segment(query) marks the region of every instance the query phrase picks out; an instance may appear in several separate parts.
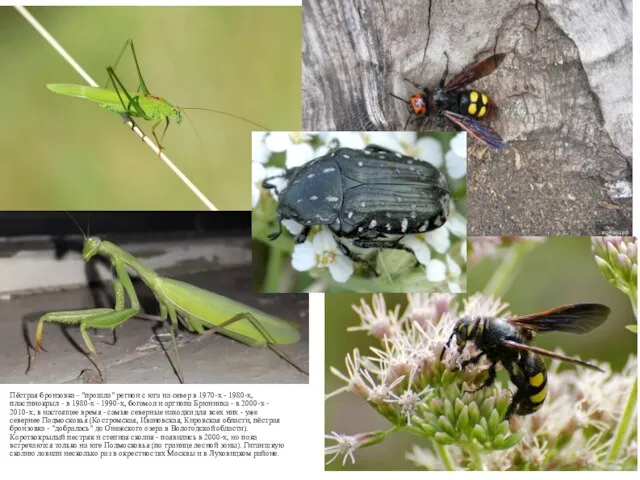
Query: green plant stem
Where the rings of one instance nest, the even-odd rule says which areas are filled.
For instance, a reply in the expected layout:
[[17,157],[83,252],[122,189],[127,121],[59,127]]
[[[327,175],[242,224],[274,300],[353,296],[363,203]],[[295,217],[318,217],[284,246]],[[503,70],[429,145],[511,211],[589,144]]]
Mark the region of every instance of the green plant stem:
[[283,260],[285,256],[281,250],[270,247],[267,265],[264,286],[264,292],[269,293],[277,292],[278,289]]
[[524,255],[531,247],[527,242],[518,242],[511,247],[487,284],[483,293],[487,296],[491,296],[495,298],[500,298],[504,296],[511,284],[519,267],[521,259]]
[[631,426],[631,422],[633,417],[633,413],[636,407],[637,401],[637,375],[636,377],[631,390],[622,416],[616,430],[607,458],[608,461],[612,462],[618,459],[624,442],[627,436],[628,431]]
[[478,470],[485,471],[486,467],[483,462],[477,447],[473,441],[469,441],[465,446],[469,453],[472,459],[472,466],[471,464],[473,470]]
[[629,298],[630,298],[633,310],[634,316],[637,320],[637,292],[636,292],[629,294]]
[[446,447],[435,441],[433,443],[437,452],[445,467],[449,471],[455,471],[456,469]]

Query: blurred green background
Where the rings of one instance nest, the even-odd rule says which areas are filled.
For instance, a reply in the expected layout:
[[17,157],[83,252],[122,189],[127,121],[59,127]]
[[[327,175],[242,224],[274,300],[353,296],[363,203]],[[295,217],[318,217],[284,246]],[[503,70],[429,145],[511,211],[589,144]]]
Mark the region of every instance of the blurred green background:
[[[624,328],[635,321],[628,297],[608,283],[597,268],[590,247],[590,237],[552,237],[524,257],[503,300],[510,304],[510,311],[515,315],[532,313],[570,303],[597,302],[608,305],[613,310],[608,320],[596,330],[587,335],[573,335],[566,333],[549,333],[536,337],[535,345],[554,350],[558,346],[571,356],[610,362],[614,370],[619,371],[631,353],[637,353],[637,336]],[[371,306],[371,295],[353,294],[325,294],[325,392],[331,392],[346,384],[328,371],[331,365],[345,373],[344,356],[356,347],[364,354],[371,346],[380,346],[363,332],[346,332],[347,327],[359,324],[358,317],[351,308],[351,304],[359,304],[361,297]],[[391,426],[356,394],[345,393],[326,401],[326,432],[334,431],[349,434],[387,428]],[[413,464],[404,460],[405,452],[411,450],[411,445],[420,443],[420,438],[406,434],[394,434],[381,444],[359,450],[356,454],[356,466],[341,467],[341,460],[337,460],[326,469],[381,470],[404,470],[413,468]],[[478,264],[469,266],[467,284],[469,295],[482,290],[499,264],[499,260],[485,260]],[[384,294],[388,309],[393,309],[397,303],[406,306],[406,296],[399,294]],[[507,379],[503,372],[497,378],[505,384]]]
[[[301,129],[301,9],[297,7],[36,7],[28,9],[100,86],[106,84],[106,67],[114,61],[127,38],[133,37],[142,73],[151,93],[179,106],[212,108],[247,117],[274,130]],[[0,56],[3,74],[0,78],[0,102],[4,120],[0,135],[0,157],[4,163],[0,180],[0,210],[201,209],[206,208],[141,140],[124,126],[120,117],[86,100],[54,94],[45,88],[46,83],[84,84],[83,80],[12,7],[1,7],[0,12]],[[171,124],[162,143],[168,156],[219,209],[250,210],[251,160],[251,126],[232,118],[207,112],[192,111],[188,113],[203,141],[205,153],[187,120],[180,125]],[[117,74],[130,90],[138,87],[132,57],[127,54],[119,64]],[[142,131],[151,136],[151,122],[139,121]]]

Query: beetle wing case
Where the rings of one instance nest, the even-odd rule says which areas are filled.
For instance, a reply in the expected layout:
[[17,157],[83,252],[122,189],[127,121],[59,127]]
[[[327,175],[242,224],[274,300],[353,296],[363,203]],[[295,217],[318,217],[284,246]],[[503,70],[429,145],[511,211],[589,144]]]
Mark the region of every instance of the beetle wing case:
[[424,232],[443,226],[449,211],[450,194],[446,180],[439,170],[429,163],[375,146],[369,146],[364,150],[340,149],[335,156],[343,176],[342,231],[347,236],[373,230],[388,234],[400,234]]

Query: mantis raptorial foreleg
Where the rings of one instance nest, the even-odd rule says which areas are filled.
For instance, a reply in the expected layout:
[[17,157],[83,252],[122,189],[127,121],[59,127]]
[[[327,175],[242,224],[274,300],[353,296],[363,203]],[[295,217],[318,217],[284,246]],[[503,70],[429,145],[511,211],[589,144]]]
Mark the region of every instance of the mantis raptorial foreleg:
[[[225,297],[173,279],[162,277],[113,243],[94,237],[86,239],[83,248],[83,259],[87,261],[97,254],[109,257],[114,272],[113,279],[115,305],[113,309],[107,308],[49,313],[40,318],[36,334],[36,349],[42,349],[41,339],[44,322],[78,324],[84,341],[102,373],[105,368],[87,332],[88,328],[114,329],[129,319],[141,313],[140,304],[127,268],[135,270],[141,279],[151,290],[159,305],[161,319],[170,321],[170,330],[176,355],[176,371],[182,383],[183,379],[175,333],[179,322],[190,332],[201,334],[218,332],[251,346],[261,346],[273,344],[290,344],[299,341],[299,335],[295,328],[287,322]],[[306,373],[280,352],[273,351],[301,371]],[[128,296],[130,307],[124,308]]]

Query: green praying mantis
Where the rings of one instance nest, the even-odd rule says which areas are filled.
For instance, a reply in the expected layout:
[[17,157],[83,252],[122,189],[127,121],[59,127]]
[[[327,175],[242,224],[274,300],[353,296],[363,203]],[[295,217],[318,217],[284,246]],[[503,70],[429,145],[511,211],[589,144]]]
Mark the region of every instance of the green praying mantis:
[[[258,127],[262,130],[269,130],[268,128],[244,117],[220,110],[191,107],[179,107],[172,104],[163,98],[151,94],[145,82],[140,69],[135,50],[133,40],[129,39],[125,43],[113,66],[107,66],[108,79],[105,88],[68,84],[47,84],[48,89],[58,94],[82,98],[98,103],[100,107],[112,112],[132,118],[140,118],[150,121],[155,121],[152,127],[152,134],[159,148],[163,150],[162,141],[172,119],[177,124],[181,123],[186,110],[202,110],[224,115],[238,119]],[[137,73],[139,84],[135,93],[129,92],[114,71],[128,46],[131,51]],[[163,132],[159,139],[155,131],[162,122],[166,123]],[[110,83],[115,90],[108,89]]]
[[[170,331],[177,362],[177,372],[180,382],[184,382],[175,335],[179,322],[190,332],[201,334],[218,332],[249,346],[256,347],[291,344],[298,342],[300,338],[297,328],[291,323],[260,311],[226,297],[171,278],[162,277],[146,266],[136,258],[113,243],[96,237],[85,237],[82,253],[83,260],[88,261],[98,254],[108,258],[113,271],[112,279],[115,302],[114,308],[101,308],[47,313],[40,318],[36,329],[35,344],[36,351],[43,350],[42,335],[45,323],[71,324],[78,325],[83,341],[94,359],[103,382],[106,370],[87,331],[91,328],[112,330],[142,312],[140,304],[127,268],[133,269],[151,290],[160,307],[160,318],[170,322]],[[304,372],[280,352],[275,352],[300,371]],[[124,307],[128,296],[129,308]]]

